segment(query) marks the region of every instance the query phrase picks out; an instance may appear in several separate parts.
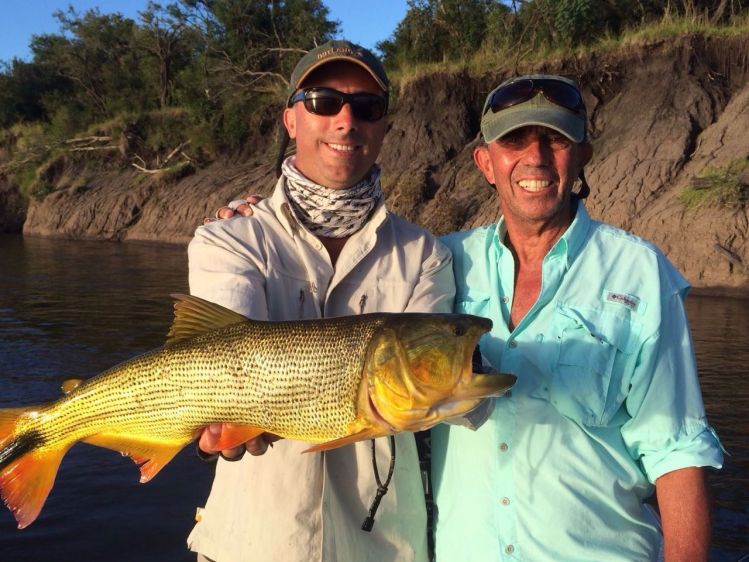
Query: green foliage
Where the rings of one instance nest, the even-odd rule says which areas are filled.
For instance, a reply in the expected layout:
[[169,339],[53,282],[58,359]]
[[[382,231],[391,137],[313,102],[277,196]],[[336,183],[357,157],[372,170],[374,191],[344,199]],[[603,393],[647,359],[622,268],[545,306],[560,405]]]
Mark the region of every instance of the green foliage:
[[744,208],[749,200],[749,187],[743,184],[739,179],[742,173],[749,168],[749,162],[744,157],[732,161],[723,167],[708,167],[693,180],[692,184],[679,195],[680,202],[689,209],[694,209],[709,203],[716,203],[724,207],[737,208]]
[[504,5],[494,0],[408,0],[409,8],[405,17],[396,29],[391,39],[378,43],[377,47],[383,55],[386,64],[390,66],[401,67],[407,64],[447,61],[467,58],[484,39],[487,31],[487,23],[491,15],[499,11],[506,11]]
[[[0,62],[0,147],[5,155],[0,170],[30,194],[43,195],[52,187],[49,172],[61,160],[95,166],[136,164],[149,171],[165,169],[173,179],[226,151],[236,152],[267,141],[278,116],[266,109],[283,98],[293,66],[305,51],[337,35],[339,23],[332,20],[322,0],[177,0],[167,4],[151,2],[136,20],[95,10],[56,12],[60,32],[37,35],[31,40],[32,61]],[[392,76],[467,65],[478,73],[499,66],[507,68],[524,60],[584,49],[591,45],[696,30],[713,33],[747,29],[749,0],[681,0],[675,3],[661,0],[408,0],[408,12],[391,37],[378,45]],[[416,193],[408,181],[398,186],[404,202]]]
[[537,60],[569,49],[593,45],[655,22],[672,20],[694,25],[700,22],[706,26],[731,25],[745,29],[748,0],[736,0],[716,2],[708,0],[685,0],[675,3],[665,0],[470,0],[461,2],[450,0],[409,0],[407,13],[390,38],[376,45],[390,70],[411,69],[415,66],[459,61],[483,69],[500,63],[506,66],[524,60]]

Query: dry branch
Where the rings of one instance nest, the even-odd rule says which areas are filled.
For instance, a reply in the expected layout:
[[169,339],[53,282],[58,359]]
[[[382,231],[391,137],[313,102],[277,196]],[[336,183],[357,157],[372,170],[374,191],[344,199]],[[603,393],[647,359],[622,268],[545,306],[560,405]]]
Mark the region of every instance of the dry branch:
[[714,248],[733,265],[737,267],[740,271],[746,275],[749,275],[749,268],[744,263],[741,257],[732,251],[726,248],[719,243],[715,243]]

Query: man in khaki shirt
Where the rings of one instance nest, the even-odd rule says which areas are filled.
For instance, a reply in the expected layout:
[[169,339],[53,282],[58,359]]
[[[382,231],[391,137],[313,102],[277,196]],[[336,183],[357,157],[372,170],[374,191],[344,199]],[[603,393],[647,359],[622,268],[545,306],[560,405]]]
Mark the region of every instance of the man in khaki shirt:
[[[273,195],[255,206],[253,218],[214,222],[199,228],[189,248],[190,292],[258,320],[291,320],[378,312],[451,312],[454,289],[450,252],[426,231],[390,213],[384,205],[377,160],[385,131],[389,81],[379,61],[368,51],[345,41],[332,41],[309,52],[295,67],[283,122],[289,137],[296,142],[296,154],[285,160]],[[420,469],[413,434],[400,434],[393,439],[383,438],[320,453],[300,454],[308,445],[287,440],[278,441],[273,450],[262,456],[243,455],[244,449],[262,455],[272,437],[262,435],[239,450],[221,451],[211,494],[187,543],[201,558],[218,562],[252,560],[427,561],[426,514]],[[388,490],[380,502],[372,531],[361,530],[380,483],[387,485],[388,467],[396,449],[397,457]],[[211,454],[223,426],[212,426],[201,435],[200,449]]]

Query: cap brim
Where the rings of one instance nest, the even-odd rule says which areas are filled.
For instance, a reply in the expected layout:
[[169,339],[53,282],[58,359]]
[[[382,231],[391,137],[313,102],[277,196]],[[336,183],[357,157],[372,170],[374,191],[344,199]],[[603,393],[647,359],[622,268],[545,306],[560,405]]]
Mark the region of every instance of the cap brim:
[[586,121],[583,116],[547,101],[542,97],[543,101],[532,100],[494,113],[489,109],[482,119],[481,130],[486,142],[492,142],[516,129],[528,126],[542,126],[550,128],[562,134],[575,143],[580,143],[584,141],[586,136]]

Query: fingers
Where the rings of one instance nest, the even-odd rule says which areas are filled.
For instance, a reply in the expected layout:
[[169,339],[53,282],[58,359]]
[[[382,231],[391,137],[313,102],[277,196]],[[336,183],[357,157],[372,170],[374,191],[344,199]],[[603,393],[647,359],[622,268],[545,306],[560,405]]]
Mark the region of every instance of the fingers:
[[263,198],[258,199],[257,196],[251,196],[253,200],[251,201],[249,197],[245,199],[240,199],[232,201],[224,208],[220,209],[226,217],[219,217],[222,218],[229,218],[237,214],[246,217],[254,215],[250,204],[255,204]]
[[213,423],[205,427],[200,433],[200,437],[198,443],[199,448],[203,451],[209,453],[214,453],[218,451],[217,447],[217,443],[221,433],[222,424],[218,423]]
[[233,209],[227,206],[225,206],[218,209],[215,214],[216,219],[225,219],[232,218],[235,214]]
[[264,433],[242,445],[234,448],[219,450],[217,444],[222,432],[223,424],[217,423],[213,423],[205,427],[200,434],[198,445],[199,450],[205,453],[212,454],[218,453],[226,460],[239,460],[246,451],[255,456],[263,455],[272,444],[282,438],[270,433]]
[[252,456],[259,456],[265,454],[269,446],[273,448],[273,443],[281,439],[279,436],[271,433],[264,433],[244,444],[246,449]]
[[256,456],[264,455],[268,448],[269,444],[264,438],[264,434],[261,435],[245,443],[245,448],[251,455]]
[[204,225],[215,220],[227,219],[238,215],[245,217],[250,217],[254,215],[252,206],[257,204],[264,199],[263,197],[258,195],[251,195],[243,199],[233,200],[225,206],[219,208],[215,213],[215,219],[208,218],[204,219]]
[[245,217],[249,217],[253,215],[253,211],[250,205],[246,203],[242,203],[244,204],[238,206],[235,211],[238,214]]

